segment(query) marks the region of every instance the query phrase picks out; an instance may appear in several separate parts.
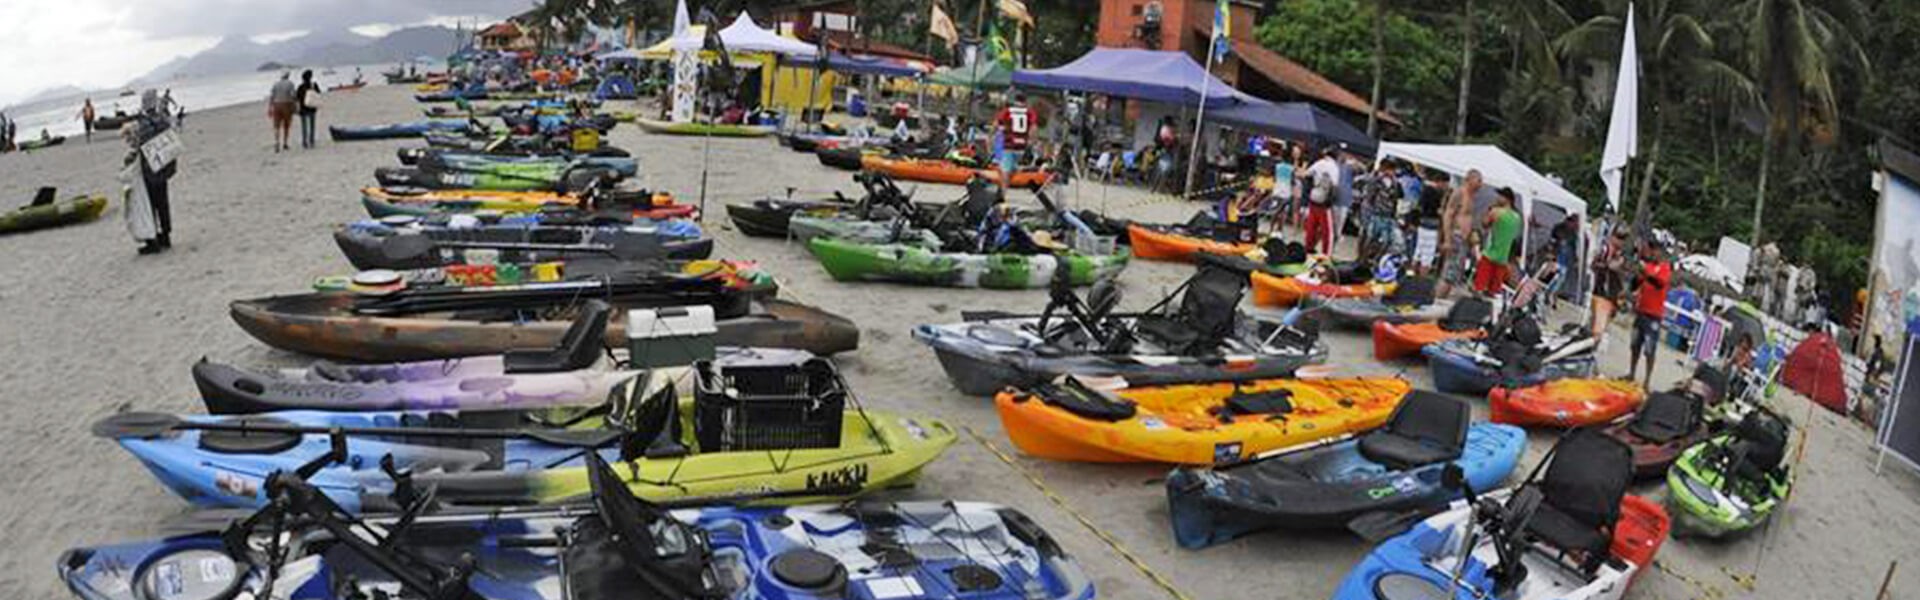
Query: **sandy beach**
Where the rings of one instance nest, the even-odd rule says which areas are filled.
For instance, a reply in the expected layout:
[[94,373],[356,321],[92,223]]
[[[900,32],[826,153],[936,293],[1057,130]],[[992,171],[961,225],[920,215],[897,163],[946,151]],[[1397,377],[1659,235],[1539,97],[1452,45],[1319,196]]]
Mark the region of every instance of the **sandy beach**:
[[[123,409],[200,412],[187,368],[204,355],[245,365],[293,365],[310,359],[267,349],[231,323],[226,304],[233,299],[301,291],[317,276],[350,272],[327,232],[337,224],[364,217],[356,190],[372,183],[373,168],[395,164],[393,150],[419,141],[322,143],[314,150],[274,153],[262,105],[250,104],[188,115],[183,136],[187,149],[174,188],[175,247],[170,253],[137,257],[121,218],[116,175],[126,148],[117,136],[103,135],[32,154],[0,154],[0,206],[21,205],[40,186],[115,196],[106,218],[80,226],[0,237],[0,381],[7,418],[0,422],[0,479],[6,482],[0,520],[11,539],[0,552],[0,588],[8,598],[58,598],[66,594],[51,567],[65,548],[162,535],[164,522],[189,510],[116,445],[88,434],[91,422]],[[660,138],[621,125],[609,140],[639,156],[643,184],[699,203],[703,153],[710,152],[705,226],[717,242],[717,257],[758,260],[780,279],[783,296],[849,316],[862,325],[861,349],[836,357],[867,406],[944,418],[966,433],[908,497],[986,500],[1017,506],[1045,526],[1086,567],[1104,598],[1325,598],[1370,546],[1345,532],[1261,534],[1200,552],[1178,549],[1168,528],[1161,466],[1065,464],[1024,458],[1008,443],[989,400],[962,396],[950,386],[930,351],[909,337],[914,324],[956,320],[961,310],[1035,310],[1045,304],[1045,291],[956,290],[832,282],[798,244],[742,237],[725,223],[724,203],[774,195],[814,196],[858,190],[851,177],[763,139]],[[1869,433],[1783,390],[1775,402],[1809,433],[1794,496],[1771,526],[1735,541],[1670,540],[1660,552],[1658,569],[1643,571],[1629,598],[1872,598],[1891,560],[1907,561],[1892,583],[1896,598],[1920,593],[1920,484],[1909,470],[1892,461],[1877,475]],[[328,97],[321,124],[375,124],[420,118],[409,87],[378,86]],[[1082,182],[1058,194],[1068,204],[1151,221],[1182,220],[1200,205]],[[1328,332],[1334,363],[1345,374],[1404,375],[1418,387],[1432,387],[1423,364],[1378,364],[1364,334]],[[1145,307],[1179,284],[1191,270],[1187,266],[1136,261],[1122,278],[1126,307]],[[1600,363],[1607,374],[1625,373],[1625,320]],[[1678,353],[1664,349],[1655,387],[1666,388],[1684,372]],[[1526,474],[1555,437],[1537,430],[1514,481]],[[960,188],[922,185],[916,200],[958,198]],[[1663,483],[1637,485],[1635,493],[1662,498]]]

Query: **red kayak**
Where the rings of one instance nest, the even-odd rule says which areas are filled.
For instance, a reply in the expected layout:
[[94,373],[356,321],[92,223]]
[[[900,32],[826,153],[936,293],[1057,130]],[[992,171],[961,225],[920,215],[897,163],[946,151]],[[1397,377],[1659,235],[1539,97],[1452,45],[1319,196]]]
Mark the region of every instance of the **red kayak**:
[[1419,356],[1421,348],[1429,344],[1458,339],[1477,339],[1485,336],[1485,330],[1477,328],[1449,331],[1436,322],[1394,324],[1384,320],[1377,320],[1373,323],[1372,332],[1375,358],[1379,360],[1390,360]]
[[1628,445],[1632,450],[1635,476],[1641,478],[1662,477],[1682,451],[1710,437],[1714,430],[1706,422],[1703,400],[1696,395],[1683,391],[1659,392],[1650,395],[1632,419],[1606,427],[1603,433]]
[[1622,380],[1591,378],[1570,378],[1555,380],[1529,387],[1514,389],[1496,387],[1488,392],[1492,422],[1526,426],[1577,427],[1609,422],[1633,411],[1645,401],[1646,393],[1636,384]]

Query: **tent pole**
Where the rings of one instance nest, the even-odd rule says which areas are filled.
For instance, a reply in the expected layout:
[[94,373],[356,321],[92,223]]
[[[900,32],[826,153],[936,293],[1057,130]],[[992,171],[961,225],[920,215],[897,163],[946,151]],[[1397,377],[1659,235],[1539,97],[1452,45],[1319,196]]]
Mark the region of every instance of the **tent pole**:
[[1191,195],[1197,172],[1201,142],[1205,129],[1204,121],[1206,102],[1212,78],[1211,71],[1217,55],[1219,36],[1211,35],[1204,73],[1203,84],[1196,113],[1192,147],[1188,159],[1188,166],[1182,196],[1186,197]]

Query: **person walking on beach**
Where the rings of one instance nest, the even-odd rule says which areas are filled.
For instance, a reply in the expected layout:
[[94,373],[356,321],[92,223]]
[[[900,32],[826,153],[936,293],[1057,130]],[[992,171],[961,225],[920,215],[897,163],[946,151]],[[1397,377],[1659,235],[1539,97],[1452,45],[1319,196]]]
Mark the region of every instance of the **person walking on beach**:
[[295,97],[298,109],[302,139],[302,147],[310,149],[315,146],[315,128],[319,103],[320,88],[313,80],[311,69],[302,72],[302,80],[295,92]]
[[94,124],[96,116],[96,112],[90,98],[86,98],[84,102],[79,114],[80,121],[82,119],[85,140],[89,143],[91,142],[91,136],[94,130]]
[[1498,190],[1497,197],[1486,218],[1487,233],[1484,244],[1480,250],[1473,281],[1473,289],[1479,294],[1490,297],[1497,296],[1502,290],[1511,271],[1512,248],[1522,226],[1520,214],[1513,209],[1516,199],[1512,189],[1504,187]]
[[283,72],[282,76],[273,85],[270,92],[268,106],[268,113],[274,133],[274,152],[290,149],[288,144],[290,136],[291,122],[295,108],[295,87],[290,80],[290,72]]
[[1644,355],[1646,367],[1642,386],[1650,386],[1659,334],[1664,316],[1666,300],[1671,281],[1671,265],[1665,258],[1660,243],[1649,236],[1644,236],[1640,251],[1641,266],[1639,272],[1635,308],[1636,315],[1630,345],[1630,360],[1628,380],[1633,381],[1642,356]]

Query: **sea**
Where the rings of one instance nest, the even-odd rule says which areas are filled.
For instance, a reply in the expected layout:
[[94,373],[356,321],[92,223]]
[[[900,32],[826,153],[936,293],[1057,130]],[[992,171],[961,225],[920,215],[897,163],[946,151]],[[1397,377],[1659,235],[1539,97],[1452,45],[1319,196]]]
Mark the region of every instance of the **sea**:
[[[0,109],[6,116],[18,122],[18,140],[38,138],[43,130],[54,136],[71,136],[84,133],[79,115],[84,99],[93,99],[97,116],[109,116],[119,111],[132,112],[138,109],[141,91],[149,88],[162,92],[170,90],[175,100],[188,114],[232,105],[265,100],[274,81],[279,78],[281,70],[177,79],[163,83],[112,91],[80,92]],[[384,85],[383,71],[391,71],[395,65],[391,63],[314,68],[315,78],[323,88],[349,83],[358,75],[370,85]],[[416,68],[427,70],[431,65],[416,63]]]

